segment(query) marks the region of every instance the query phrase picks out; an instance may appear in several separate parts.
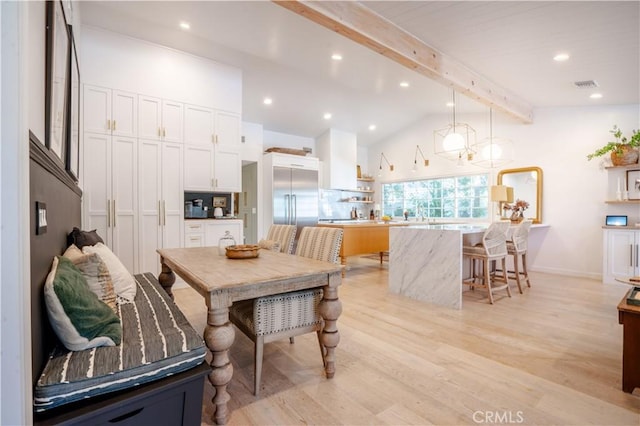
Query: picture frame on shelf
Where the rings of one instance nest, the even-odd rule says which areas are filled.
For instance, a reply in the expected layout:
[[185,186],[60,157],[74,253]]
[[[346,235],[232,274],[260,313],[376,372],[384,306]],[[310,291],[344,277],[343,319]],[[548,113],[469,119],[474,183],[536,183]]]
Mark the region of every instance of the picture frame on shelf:
[[45,145],[49,149],[65,168],[67,135],[68,129],[68,94],[70,55],[70,35],[62,3],[58,1],[47,1],[46,6],[46,79],[45,102]]
[[214,209],[216,207],[226,208],[227,206],[227,198],[225,197],[213,197],[213,205]]
[[626,175],[626,180],[628,196],[628,200],[640,200],[640,169],[636,170],[627,170]]
[[67,172],[77,183],[79,175],[79,151],[80,141],[79,143],[80,134],[79,130],[80,126],[80,75],[77,54],[73,32],[73,28],[69,25],[69,33],[71,37],[70,52],[70,101],[68,105],[69,124],[68,131],[69,136],[67,146],[65,163]]

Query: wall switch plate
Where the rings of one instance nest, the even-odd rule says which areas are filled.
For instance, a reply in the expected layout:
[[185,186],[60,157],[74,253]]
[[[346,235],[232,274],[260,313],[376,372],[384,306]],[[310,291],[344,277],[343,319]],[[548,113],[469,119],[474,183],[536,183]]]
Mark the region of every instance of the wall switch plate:
[[36,235],[46,234],[47,230],[47,216],[46,203],[40,202],[36,202]]

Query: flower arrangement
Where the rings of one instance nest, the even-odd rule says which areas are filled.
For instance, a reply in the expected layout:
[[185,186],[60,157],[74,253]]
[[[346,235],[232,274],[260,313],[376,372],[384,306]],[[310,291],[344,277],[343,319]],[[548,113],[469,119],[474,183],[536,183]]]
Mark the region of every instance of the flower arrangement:
[[505,203],[503,207],[504,210],[510,210],[515,213],[521,213],[525,211],[525,210],[529,208],[529,203],[523,200],[517,199],[516,202],[510,205],[510,204]]

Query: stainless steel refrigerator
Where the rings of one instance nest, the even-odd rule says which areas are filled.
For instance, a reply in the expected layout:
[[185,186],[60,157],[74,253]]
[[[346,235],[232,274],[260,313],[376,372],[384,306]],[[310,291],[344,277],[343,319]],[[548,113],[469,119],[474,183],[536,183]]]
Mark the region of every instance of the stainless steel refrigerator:
[[303,226],[316,226],[318,221],[318,198],[319,194],[318,185],[318,171],[273,166],[273,224],[290,224],[297,225],[296,240],[300,234]]

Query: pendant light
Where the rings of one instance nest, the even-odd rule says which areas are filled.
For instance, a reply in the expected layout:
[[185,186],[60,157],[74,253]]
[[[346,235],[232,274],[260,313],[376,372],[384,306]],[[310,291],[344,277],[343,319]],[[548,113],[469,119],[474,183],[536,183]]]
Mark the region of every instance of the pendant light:
[[446,127],[434,131],[434,153],[444,158],[461,163],[465,157],[470,162],[474,157],[474,152],[472,147],[476,142],[476,132],[472,127],[465,123],[458,123],[456,120],[456,112],[455,91],[453,91],[453,122]]
[[492,110],[490,107],[489,137],[482,140],[476,145],[474,147],[476,154],[475,159],[472,163],[478,166],[488,168],[493,168],[502,166],[512,161],[514,156],[513,144],[511,140],[493,136],[493,115]]

